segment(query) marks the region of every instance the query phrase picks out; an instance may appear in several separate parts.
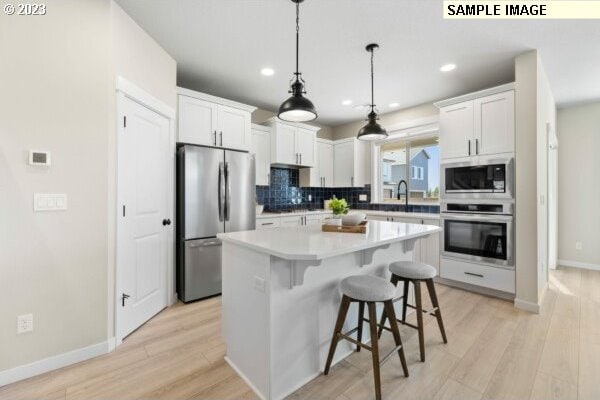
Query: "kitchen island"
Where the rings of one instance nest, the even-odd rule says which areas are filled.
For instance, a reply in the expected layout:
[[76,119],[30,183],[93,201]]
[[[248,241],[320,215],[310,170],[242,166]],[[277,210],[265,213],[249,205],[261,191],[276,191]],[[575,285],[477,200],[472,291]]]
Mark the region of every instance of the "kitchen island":
[[[223,334],[227,347],[226,360],[260,397],[266,399],[281,399],[298,389],[320,374],[324,366],[341,296],[338,286],[343,277],[358,274],[370,274],[389,278],[387,267],[391,261],[412,260],[412,251],[417,240],[439,232],[440,228],[436,226],[379,221],[369,221],[367,234],[321,232],[321,226],[311,226],[237,232],[217,235],[223,242],[222,254],[223,282],[222,307]],[[347,356],[355,349],[349,343],[339,342],[334,364]],[[349,330],[357,325],[357,308],[350,309],[344,330]],[[363,332],[363,340],[369,340],[368,332]]]

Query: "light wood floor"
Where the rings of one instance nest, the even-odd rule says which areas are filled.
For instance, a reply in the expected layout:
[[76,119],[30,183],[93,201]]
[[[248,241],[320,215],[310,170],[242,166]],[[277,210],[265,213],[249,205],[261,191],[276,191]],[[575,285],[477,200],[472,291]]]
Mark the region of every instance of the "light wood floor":
[[[406,346],[410,377],[404,379],[397,356],[392,358],[382,368],[382,392],[386,399],[600,399],[600,272],[562,268],[551,273],[550,289],[546,295],[542,314],[536,315],[516,310],[510,303],[439,285],[437,287],[449,340],[447,345],[443,344],[434,319],[426,319],[426,363],[419,362],[417,337],[414,330],[403,327],[401,333]],[[257,398],[254,394],[223,360],[225,346],[220,336],[220,298],[215,298],[189,305],[178,304],[164,311],[133,334],[114,353],[0,388],[0,399],[236,399]],[[320,376],[290,397],[296,399],[370,399],[374,397],[370,353],[366,351],[352,355],[332,369],[329,376]],[[392,346],[390,335],[386,334],[382,340],[383,352]]]

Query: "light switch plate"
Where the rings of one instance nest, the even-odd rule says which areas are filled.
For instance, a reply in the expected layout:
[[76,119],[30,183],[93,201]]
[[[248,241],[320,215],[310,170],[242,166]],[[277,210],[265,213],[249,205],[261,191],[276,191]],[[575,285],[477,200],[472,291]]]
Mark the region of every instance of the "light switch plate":
[[265,292],[265,281],[264,279],[257,276],[254,276],[254,289],[260,292]]
[[57,194],[35,193],[33,201],[34,211],[61,211],[67,209],[67,194]]

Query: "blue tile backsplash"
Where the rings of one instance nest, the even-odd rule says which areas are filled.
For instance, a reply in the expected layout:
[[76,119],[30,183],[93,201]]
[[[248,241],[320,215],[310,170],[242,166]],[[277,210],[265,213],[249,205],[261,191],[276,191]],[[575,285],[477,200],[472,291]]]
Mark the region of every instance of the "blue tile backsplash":
[[[258,204],[264,205],[265,212],[274,212],[283,210],[306,209],[323,209],[323,201],[334,196],[346,199],[351,209],[390,211],[400,211],[434,213],[439,213],[440,209],[439,205],[409,205],[407,211],[403,204],[370,204],[370,186],[368,185],[363,188],[303,188],[299,187],[299,173],[298,169],[271,168],[271,179],[270,186],[256,186],[256,197]],[[368,201],[359,203],[360,194],[366,194]],[[309,194],[312,198],[309,202]]]

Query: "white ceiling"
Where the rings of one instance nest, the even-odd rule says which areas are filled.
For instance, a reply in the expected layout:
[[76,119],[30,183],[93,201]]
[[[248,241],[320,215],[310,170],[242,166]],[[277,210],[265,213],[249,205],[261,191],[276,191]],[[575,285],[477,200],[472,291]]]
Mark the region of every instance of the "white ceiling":
[[[301,28],[300,69],[307,83],[308,96],[316,106],[321,124],[333,126],[363,118],[367,111],[341,105],[342,99],[353,99],[354,105],[369,102],[369,55],[363,47],[372,41],[382,45],[375,55],[376,102],[381,113],[392,111],[388,104],[396,101],[401,109],[512,81],[514,77],[513,57],[532,48],[539,50],[557,102],[561,106],[600,99],[600,22],[596,20],[554,21],[443,20],[441,0],[306,0],[301,5]],[[295,7],[290,0],[116,0],[177,62],[179,85],[275,111],[287,96],[288,84],[294,68]],[[445,74],[438,71],[441,65],[449,62],[457,64],[456,70]],[[259,72],[264,66],[275,69],[275,76],[265,78]]]

